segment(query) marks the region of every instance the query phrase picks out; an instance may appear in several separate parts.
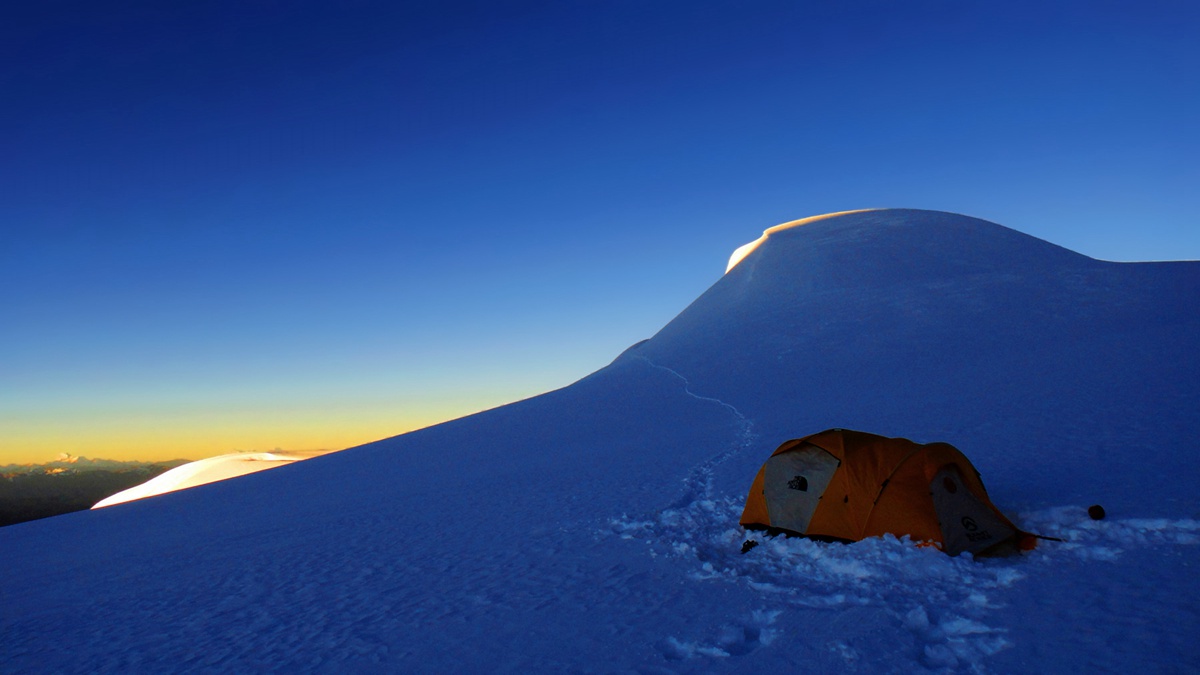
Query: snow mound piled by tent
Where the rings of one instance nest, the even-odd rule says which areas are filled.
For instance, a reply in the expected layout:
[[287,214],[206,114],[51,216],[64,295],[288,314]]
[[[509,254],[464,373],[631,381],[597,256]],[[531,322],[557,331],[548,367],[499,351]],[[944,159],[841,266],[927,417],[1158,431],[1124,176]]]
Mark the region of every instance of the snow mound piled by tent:
[[[57,672],[209,670],[340,672],[796,672],[978,672],[1193,671],[1200,668],[1200,584],[1193,573],[1200,558],[1200,456],[1190,445],[1200,434],[1200,263],[1102,263],[977,218],[928,211],[878,210],[843,214],[773,229],[705,293],[652,338],[629,349],[607,367],[564,389],[431,428],[277,469],[131,503],[0,529],[0,671]],[[952,557],[891,536],[845,545],[746,534],[736,523],[753,474],[779,442],[831,427],[952,443],[973,459],[995,503],[1024,528],[1065,539],[1011,559]],[[1093,522],[1085,511],[1092,502],[1104,504],[1110,517]],[[762,542],[744,556],[739,550],[749,535]],[[71,628],[70,649],[56,638]]]

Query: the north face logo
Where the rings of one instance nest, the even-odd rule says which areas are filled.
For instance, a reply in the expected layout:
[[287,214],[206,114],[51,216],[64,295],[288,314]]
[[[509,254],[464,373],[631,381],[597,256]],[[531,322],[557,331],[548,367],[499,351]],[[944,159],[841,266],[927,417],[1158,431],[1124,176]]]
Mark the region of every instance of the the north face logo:
[[963,516],[960,521],[965,530],[968,541],[975,543],[988,540],[992,538],[991,532],[984,530],[981,531],[976,521],[971,517]]
[[807,479],[803,476],[797,475],[787,483],[790,489],[802,491],[807,491],[808,485]]

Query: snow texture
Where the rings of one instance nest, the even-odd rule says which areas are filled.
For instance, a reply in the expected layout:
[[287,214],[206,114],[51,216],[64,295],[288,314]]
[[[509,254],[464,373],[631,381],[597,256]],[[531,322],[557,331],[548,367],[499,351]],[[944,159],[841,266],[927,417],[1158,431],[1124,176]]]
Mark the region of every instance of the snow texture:
[[[773,230],[720,280],[651,339],[633,346],[607,367],[564,389],[431,428],[267,471],[149,499],[0,529],[0,672],[167,672],[174,671],[699,673],[704,672],[1194,672],[1200,669],[1200,581],[1200,497],[1195,439],[1200,437],[1200,263],[1112,263],[1093,260],[991,223],[936,211],[880,210],[845,214]],[[976,463],[995,503],[1026,529],[1064,539],[1009,559],[954,557],[891,536],[846,545],[746,534],[736,522],[753,474],[779,442],[831,427],[954,443]],[[1103,503],[1109,518],[1093,522],[1085,509]],[[747,536],[761,544],[742,555]]]

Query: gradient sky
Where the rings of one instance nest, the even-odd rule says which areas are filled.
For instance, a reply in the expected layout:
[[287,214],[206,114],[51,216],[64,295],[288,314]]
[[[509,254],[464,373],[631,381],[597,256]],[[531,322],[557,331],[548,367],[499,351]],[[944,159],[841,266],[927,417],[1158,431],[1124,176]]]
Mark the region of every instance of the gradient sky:
[[1194,2],[507,2],[242,2],[5,3],[0,21],[0,463],[49,461],[59,453],[122,459],[198,458],[236,450],[340,448],[392,435],[567,385],[658,330],[719,277],[731,252],[774,224],[830,211],[889,206],[947,210],[985,218],[1101,259],[1200,259],[1200,39],[1200,11]]

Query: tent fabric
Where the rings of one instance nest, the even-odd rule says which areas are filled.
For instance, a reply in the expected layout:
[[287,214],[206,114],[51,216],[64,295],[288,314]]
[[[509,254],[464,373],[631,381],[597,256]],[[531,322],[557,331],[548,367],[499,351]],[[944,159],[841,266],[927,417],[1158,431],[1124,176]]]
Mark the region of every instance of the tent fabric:
[[748,495],[740,523],[748,529],[765,529],[818,538],[854,541],[890,533],[933,545],[950,554],[995,552],[1007,545],[1032,549],[1034,538],[1020,530],[992,504],[975,467],[956,447],[946,443],[919,444],[904,438],[890,438],[853,430],[832,429],[781,444],[757,473]]
[[824,492],[840,465],[839,461],[828,452],[812,444],[803,444],[792,451],[771,457],[764,466],[764,499],[778,527],[796,531],[806,530]]

